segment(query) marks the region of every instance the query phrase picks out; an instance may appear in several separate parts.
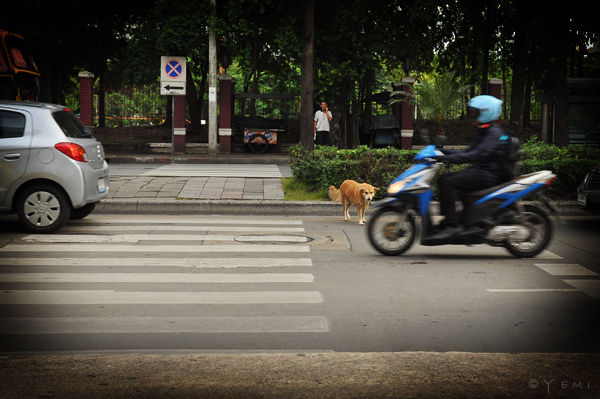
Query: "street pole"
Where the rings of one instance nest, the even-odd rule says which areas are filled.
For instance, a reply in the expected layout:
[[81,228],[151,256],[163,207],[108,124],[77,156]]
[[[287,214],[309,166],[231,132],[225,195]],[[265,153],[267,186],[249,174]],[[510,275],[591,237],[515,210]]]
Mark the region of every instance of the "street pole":
[[212,5],[211,5],[209,29],[209,118],[208,122],[209,128],[209,157],[216,157],[217,153],[217,69],[216,33],[215,31],[216,21],[216,0],[211,0]]

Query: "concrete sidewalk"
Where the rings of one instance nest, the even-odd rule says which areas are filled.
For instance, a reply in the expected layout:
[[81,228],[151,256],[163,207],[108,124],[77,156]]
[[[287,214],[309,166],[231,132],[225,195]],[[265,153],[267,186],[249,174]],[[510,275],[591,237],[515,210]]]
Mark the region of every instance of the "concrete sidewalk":
[[64,355],[0,357],[0,397],[7,399],[37,398],[136,399],[207,398],[236,399],[267,398],[371,398],[483,399],[487,398],[600,398],[600,358],[598,354],[521,354],[446,352],[360,353],[306,353],[299,351],[290,353],[220,353]]
[[[274,153],[271,154],[241,154],[221,155],[214,158],[203,157],[195,155],[174,157],[158,154],[107,155],[111,169],[111,176],[109,196],[96,207],[95,213],[114,214],[153,214],[158,212],[166,214],[203,214],[207,215],[222,214],[245,215],[314,215],[323,216],[340,215],[341,206],[328,201],[285,201],[280,177],[291,176],[288,154]],[[141,166],[133,172],[124,173],[119,171],[119,165],[133,165]]]

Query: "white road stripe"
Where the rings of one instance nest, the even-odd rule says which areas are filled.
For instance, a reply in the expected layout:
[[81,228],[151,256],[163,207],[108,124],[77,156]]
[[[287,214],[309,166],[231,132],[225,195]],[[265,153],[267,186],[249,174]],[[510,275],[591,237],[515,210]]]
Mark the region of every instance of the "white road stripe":
[[536,259],[563,259],[562,257],[547,250],[545,250],[540,253],[540,254],[536,256]]
[[11,266],[69,266],[92,267],[104,266],[151,267],[178,267],[201,268],[258,268],[281,267],[309,267],[313,266],[312,260],[308,258],[196,258],[46,258],[27,258],[23,257],[15,258],[4,258],[0,257],[0,265]]
[[125,333],[262,333],[313,332],[320,333],[329,331],[328,324],[326,318],[321,316],[271,316],[269,317],[88,317],[44,318],[12,318],[0,319],[0,334],[74,334]]
[[282,235],[261,235],[245,236],[223,235],[193,235],[189,234],[183,235],[141,234],[121,234],[113,235],[85,234],[81,235],[69,234],[54,234],[50,235],[42,234],[24,236],[23,241],[46,243],[135,243],[146,240],[159,241],[226,241],[249,242],[286,242],[290,243],[297,242],[308,242],[308,238],[304,236]]
[[50,244],[48,245],[8,245],[0,249],[1,252],[95,252],[116,253],[133,252],[156,253],[193,253],[212,252],[219,253],[223,252],[230,253],[234,252],[255,253],[267,253],[271,252],[298,253],[310,252],[310,247],[302,245],[262,245],[258,244],[254,245],[151,245],[144,246],[136,245],[114,245],[92,244],[87,245],[69,244]]
[[539,289],[486,289],[486,291],[496,293],[533,293],[554,292],[580,292],[580,289],[553,289],[541,288]]
[[189,224],[225,225],[301,225],[304,223],[300,220],[276,220],[254,219],[221,219],[199,218],[189,217],[184,219],[172,218],[163,218],[159,216],[148,215],[150,217],[142,218],[132,218],[126,217],[120,218],[110,217],[92,216],[85,219],[75,220],[70,220],[68,224],[90,224],[98,222],[104,224],[151,224],[162,228],[164,224],[180,224],[184,225]]
[[314,304],[323,302],[321,294],[316,291],[275,291],[253,292],[125,292],[106,290],[71,290],[67,291],[53,290],[5,290],[0,293],[0,305],[87,305],[110,304],[239,304]]
[[[182,226],[160,225],[152,225],[148,226],[144,225],[128,225],[124,226],[117,226],[120,231],[126,230],[127,231],[186,231],[203,232],[207,231],[214,232],[226,232],[230,231],[241,232],[278,232],[283,233],[300,232],[304,232],[305,228],[281,227],[272,227],[262,226],[258,227],[242,226]],[[101,232],[105,231],[114,232],[117,227],[109,225],[90,225],[86,226],[82,225],[74,226],[67,225],[61,229],[61,232],[77,232],[93,230],[95,232]]]
[[562,280],[572,286],[592,297],[596,299],[600,299],[600,280],[578,280],[571,279],[567,280]]
[[576,275],[583,275],[596,276],[596,273],[588,269],[577,264],[536,264],[534,265],[552,275],[559,275],[563,276]]
[[247,274],[219,273],[204,273],[200,274],[180,273],[1,273],[0,278],[0,283],[311,283],[314,279],[314,275],[305,273],[251,273]]

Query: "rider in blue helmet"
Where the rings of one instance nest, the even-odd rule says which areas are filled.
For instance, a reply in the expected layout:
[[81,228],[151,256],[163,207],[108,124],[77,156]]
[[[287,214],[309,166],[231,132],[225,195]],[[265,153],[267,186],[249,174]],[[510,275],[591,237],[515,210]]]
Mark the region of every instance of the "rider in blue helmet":
[[505,134],[498,121],[502,110],[502,101],[489,95],[483,95],[472,98],[468,103],[467,117],[477,127],[474,139],[468,148],[464,151],[448,149],[439,149],[444,155],[436,157],[437,161],[458,164],[470,163],[469,167],[464,171],[441,174],[439,181],[441,212],[444,218],[440,225],[441,233],[452,234],[458,230],[457,226],[459,221],[455,206],[461,192],[472,192],[495,186],[503,182],[500,164],[502,157],[502,144],[500,138]]

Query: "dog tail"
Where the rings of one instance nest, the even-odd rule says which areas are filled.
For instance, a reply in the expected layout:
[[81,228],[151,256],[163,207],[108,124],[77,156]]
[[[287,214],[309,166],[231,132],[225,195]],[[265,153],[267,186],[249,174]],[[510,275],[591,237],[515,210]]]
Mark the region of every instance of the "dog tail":
[[329,188],[329,196],[331,200],[335,203],[337,203],[341,202],[341,191],[337,189],[332,185]]

